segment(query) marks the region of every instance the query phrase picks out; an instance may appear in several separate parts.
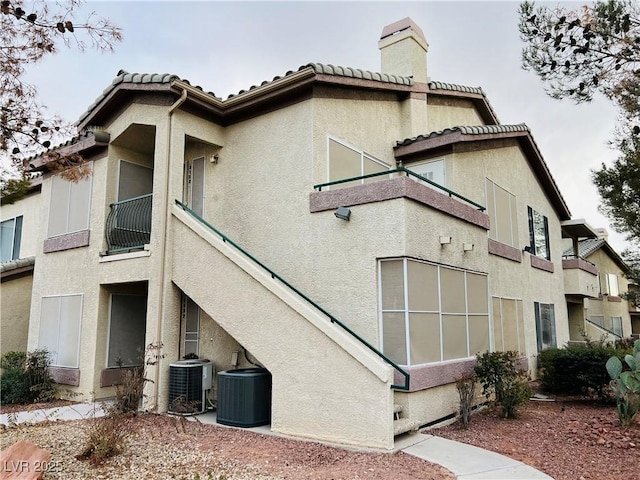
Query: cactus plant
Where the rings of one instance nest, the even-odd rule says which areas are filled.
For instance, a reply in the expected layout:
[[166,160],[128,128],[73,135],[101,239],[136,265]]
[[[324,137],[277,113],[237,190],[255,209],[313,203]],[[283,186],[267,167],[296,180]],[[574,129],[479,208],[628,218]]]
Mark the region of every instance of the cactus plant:
[[624,361],[628,367],[626,371],[621,360],[617,357],[611,357],[606,363],[606,368],[611,378],[611,385],[615,392],[616,396],[618,416],[622,425],[629,426],[633,423],[636,416],[640,410],[640,340],[636,340],[634,344],[633,353],[625,355]]

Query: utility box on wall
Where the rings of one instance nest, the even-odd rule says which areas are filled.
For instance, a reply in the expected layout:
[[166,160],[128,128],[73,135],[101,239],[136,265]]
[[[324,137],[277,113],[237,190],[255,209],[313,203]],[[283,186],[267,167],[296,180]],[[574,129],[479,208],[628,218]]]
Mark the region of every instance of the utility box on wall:
[[269,424],[271,415],[271,374],[265,368],[247,368],[220,372],[217,374],[218,384],[217,415],[217,422],[224,425],[243,427],[252,427]]

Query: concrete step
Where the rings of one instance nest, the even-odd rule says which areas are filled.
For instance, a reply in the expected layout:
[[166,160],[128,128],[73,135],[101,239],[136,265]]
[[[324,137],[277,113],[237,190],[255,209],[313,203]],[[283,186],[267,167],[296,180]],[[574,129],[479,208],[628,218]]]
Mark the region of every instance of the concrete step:
[[409,418],[402,418],[394,420],[394,436],[396,436],[408,432],[413,431],[417,431],[420,426],[420,422]]

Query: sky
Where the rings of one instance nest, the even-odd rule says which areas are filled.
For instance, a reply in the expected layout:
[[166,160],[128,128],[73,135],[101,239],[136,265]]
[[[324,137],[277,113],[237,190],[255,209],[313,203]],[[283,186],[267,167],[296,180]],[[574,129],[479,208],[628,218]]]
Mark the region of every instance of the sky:
[[[558,101],[545,95],[544,86],[535,74],[522,70],[520,58],[523,45],[518,34],[518,2],[455,1],[387,2],[288,2],[148,1],[132,2],[112,1],[108,2],[89,2],[83,9],[108,18],[123,29],[124,38],[110,55],[93,51],[64,50],[29,68],[27,80],[38,87],[41,101],[55,114],[74,123],[118,74],[119,69],[140,73],[172,73],[223,98],[311,62],[315,62],[380,71],[380,58],[377,43],[384,26],[408,16],[422,29],[429,44],[428,73],[430,79],[482,88],[503,124],[527,123],[574,218],[583,218],[594,228],[603,227],[609,229],[609,242],[619,252],[628,247],[622,235],[616,233],[598,211],[599,198],[590,178],[590,171],[614,160],[617,154],[609,148],[618,112],[608,100],[599,96],[591,104],[576,105],[568,100]],[[564,4],[570,9],[579,9],[583,1]]]

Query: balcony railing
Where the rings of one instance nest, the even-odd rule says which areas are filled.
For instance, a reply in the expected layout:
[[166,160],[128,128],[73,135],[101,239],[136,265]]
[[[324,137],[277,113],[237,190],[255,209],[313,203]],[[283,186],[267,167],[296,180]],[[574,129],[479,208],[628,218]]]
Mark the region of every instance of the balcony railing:
[[153,194],[146,195],[112,203],[110,212],[107,218],[105,232],[107,244],[107,253],[110,254],[124,251],[140,249],[150,242],[152,210],[152,198]]
[[395,169],[344,179],[326,183],[314,185],[313,188],[321,192],[323,188],[341,184],[378,177],[387,176],[396,173],[403,173],[409,177],[414,177],[418,180],[428,184],[436,189],[440,190],[449,196],[457,199],[472,206],[481,211],[485,211],[485,207],[441,185],[418,174],[404,167],[400,167]]

